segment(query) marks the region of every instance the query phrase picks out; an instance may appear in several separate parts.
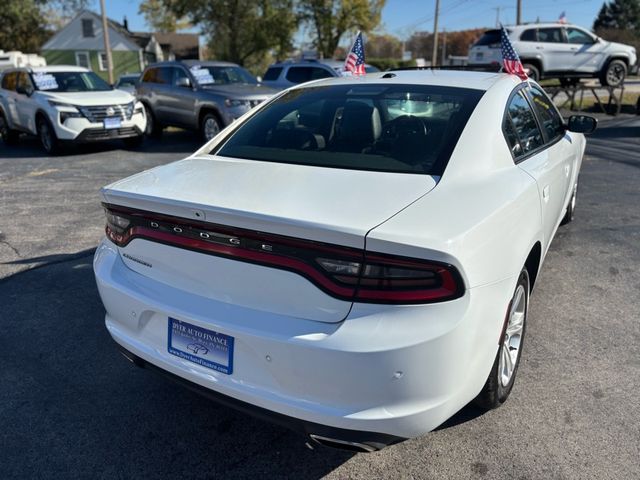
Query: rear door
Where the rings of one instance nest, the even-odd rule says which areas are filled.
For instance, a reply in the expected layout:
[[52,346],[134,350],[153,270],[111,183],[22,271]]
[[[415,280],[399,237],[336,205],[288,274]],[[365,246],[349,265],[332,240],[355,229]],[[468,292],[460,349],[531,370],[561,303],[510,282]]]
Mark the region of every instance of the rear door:
[[18,72],[15,71],[9,72],[3,75],[2,80],[2,99],[5,111],[8,118],[7,119],[13,128],[20,127],[20,118],[18,110],[19,104],[18,99],[18,95],[16,91],[17,86]]
[[539,193],[543,220],[543,229],[546,248],[554,234],[564,208],[568,182],[567,175],[568,160],[565,154],[565,149],[558,136],[552,138],[543,131],[531,106],[526,89],[526,84],[522,84],[513,94],[509,102],[504,120],[503,127],[516,163],[536,181]]

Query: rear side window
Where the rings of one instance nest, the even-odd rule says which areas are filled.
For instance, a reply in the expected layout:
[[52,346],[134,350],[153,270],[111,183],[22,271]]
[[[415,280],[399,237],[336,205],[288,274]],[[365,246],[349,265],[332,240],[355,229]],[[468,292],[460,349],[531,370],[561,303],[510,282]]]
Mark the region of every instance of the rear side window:
[[274,81],[278,79],[282,71],[282,67],[270,67],[265,73],[263,77],[263,80],[270,81]]
[[147,83],[164,84],[171,84],[172,82],[173,69],[170,67],[158,67],[156,68],[151,68],[147,70],[144,75],[142,81]]
[[492,30],[486,31],[474,45],[475,46],[492,46],[490,47],[500,46],[501,42],[501,31],[496,29],[497,30]]
[[551,141],[558,138],[559,136],[563,136],[565,131],[562,118],[553,104],[543,91],[534,86],[530,89],[529,93],[532,100],[532,104],[545,131],[548,141]]
[[562,32],[560,28],[539,28],[538,31],[538,41],[542,42],[551,43],[564,43]]
[[441,175],[468,119],[484,91],[449,87],[418,85],[352,84],[313,87],[294,90],[277,99],[241,125],[215,153],[222,156],[272,162],[349,169]]
[[311,72],[309,67],[290,67],[287,72],[286,79],[291,82],[298,84],[299,83],[303,83],[309,81]]
[[535,29],[529,29],[524,31],[520,37],[521,42],[522,41],[537,41],[537,30]]
[[[511,99],[507,109],[507,118],[505,120],[505,135],[510,145],[511,150],[517,158],[523,156],[540,147],[544,144],[542,133],[538,127],[534,114],[528,102],[524,96],[521,89]],[[512,133],[510,135],[508,125],[510,120],[517,139],[517,144],[511,144],[514,140]]]
[[156,78],[158,69],[156,68],[149,68],[144,74],[142,77],[141,81],[145,83],[156,83]]
[[11,72],[6,74],[5,74],[2,79],[2,88],[8,90],[14,91],[16,90],[17,80],[17,72]]

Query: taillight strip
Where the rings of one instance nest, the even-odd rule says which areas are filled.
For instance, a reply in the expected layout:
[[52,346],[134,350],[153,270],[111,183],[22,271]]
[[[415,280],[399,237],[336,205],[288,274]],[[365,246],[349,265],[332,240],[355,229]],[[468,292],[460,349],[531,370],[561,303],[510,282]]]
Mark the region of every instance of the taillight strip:
[[[454,299],[464,295],[464,285],[458,270],[453,265],[373,252],[365,252],[358,249],[202,222],[123,207],[104,204],[106,210],[120,218],[110,217],[119,225],[107,223],[106,236],[119,246],[124,247],[133,240],[138,238],[169,245],[198,252],[290,271],[303,276],[329,295],[342,300],[394,304],[414,304],[438,302]],[[329,257],[338,262],[354,262],[360,265],[359,275],[328,271],[317,261],[321,257]],[[425,285],[424,280],[412,275],[397,277],[397,272],[404,269],[434,277],[433,284]],[[364,273],[367,268],[395,270],[396,275],[369,277]]]

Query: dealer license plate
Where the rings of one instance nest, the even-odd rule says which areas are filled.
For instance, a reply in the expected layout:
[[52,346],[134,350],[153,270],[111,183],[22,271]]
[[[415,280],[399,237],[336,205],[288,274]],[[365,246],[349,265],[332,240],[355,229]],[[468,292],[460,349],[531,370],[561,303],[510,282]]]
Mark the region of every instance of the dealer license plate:
[[228,375],[232,374],[233,366],[233,356],[234,338],[224,334],[203,328],[169,317],[168,322],[168,352],[174,355],[192,362]]
[[121,119],[117,117],[110,117],[104,119],[104,128],[107,129],[113,129],[120,128],[121,126]]

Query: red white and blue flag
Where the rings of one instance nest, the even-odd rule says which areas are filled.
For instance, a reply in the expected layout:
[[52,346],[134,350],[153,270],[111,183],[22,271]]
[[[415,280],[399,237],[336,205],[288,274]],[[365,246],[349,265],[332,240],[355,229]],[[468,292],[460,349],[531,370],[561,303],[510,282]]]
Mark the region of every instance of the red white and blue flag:
[[518,55],[514,49],[509,39],[507,30],[502,25],[501,40],[501,47],[503,63],[503,71],[507,73],[516,75],[523,80],[529,79],[525,71]]
[[344,68],[344,72],[349,72],[353,75],[363,75],[366,73],[365,68],[365,62],[364,45],[361,33],[359,31],[351,49],[345,61]]
[[566,12],[564,10],[560,15],[558,19],[558,23],[563,24],[567,24]]

